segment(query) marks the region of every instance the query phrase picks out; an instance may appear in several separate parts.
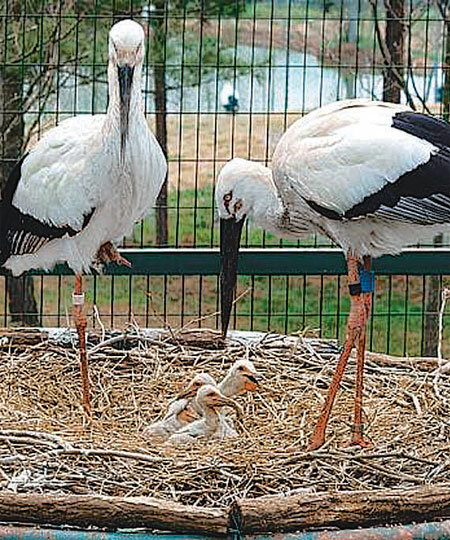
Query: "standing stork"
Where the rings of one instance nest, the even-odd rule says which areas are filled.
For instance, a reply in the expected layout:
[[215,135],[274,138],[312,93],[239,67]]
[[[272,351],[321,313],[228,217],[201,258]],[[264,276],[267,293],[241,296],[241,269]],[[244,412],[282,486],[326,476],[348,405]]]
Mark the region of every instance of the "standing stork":
[[146,122],[141,91],[141,73],[144,54],[144,31],[140,25],[130,20],[124,20],[112,26],[109,36],[109,52],[108,75],[109,102],[106,114],[73,117],[47,132],[34,148],[15,166],[3,191],[0,209],[0,264],[17,276],[33,268],[49,270],[57,263],[66,262],[76,275],[76,285],[73,297],[75,321],[80,341],[80,353],[84,409],[90,413],[90,405],[85,336],[87,321],[83,312],[82,273],[89,271],[94,261],[130,264],[117,253],[116,246],[126,234],[130,233],[135,222],[143,217],[154,203],[165,178],[167,165],[162,151]]
[[426,234],[434,234],[450,230],[450,125],[433,117],[414,112],[405,106],[362,100],[347,100],[322,107],[294,123],[282,137],[274,152],[271,170],[261,165],[240,159],[234,159],[224,166],[219,175],[216,188],[216,201],[220,218],[222,327],[223,335],[227,332],[236,280],[237,262],[241,232],[246,217],[252,218],[257,225],[280,236],[294,238],[311,233],[324,234],[343,249],[346,255],[351,306],[345,342],[324,404],[309,446],[310,451],[319,448],[325,441],[325,432],[335,397],[353,346],[357,347],[357,364],[354,421],[350,444],[364,447],[371,444],[363,437],[362,404],[364,357],[366,340],[366,327],[371,307],[371,293],[375,289],[370,259],[386,254],[398,254],[404,245],[414,243]]

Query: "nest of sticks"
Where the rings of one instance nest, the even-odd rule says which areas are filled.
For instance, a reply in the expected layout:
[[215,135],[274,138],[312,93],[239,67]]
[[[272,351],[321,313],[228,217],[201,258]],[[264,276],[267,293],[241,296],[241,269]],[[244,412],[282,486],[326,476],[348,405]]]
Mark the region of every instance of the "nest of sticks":
[[[149,496],[199,506],[225,507],[238,498],[320,491],[373,490],[450,482],[449,453],[450,426],[448,403],[438,398],[450,394],[449,376],[436,380],[436,361],[431,359],[403,359],[369,353],[366,367],[364,409],[368,436],[375,444],[374,449],[342,448],[349,436],[352,419],[354,382],[354,361],[350,362],[330,421],[326,446],[312,454],[304,451],[335,367],[338,350],[336,343],[300,337],[264,335],[235,339],[221,347],[217,335],[210,332],[195,333],[196,339],[180,339],[164,333],[150,336],[137,331],[118,336],[96,345],[89,357],[94,416],[88,422],[81,409],[79,364],[77,351],[72,344],[50,339],[41,333],[31,339],[0,339],[0,488],[20,493],[63,494],[98,494],[118,496]],[[151,444],[141,435],[145,427],[162,416],[173,396],[198,372],[207,371],[219,381],[234,361],[243,358],[251,359],[264,378],[260,392],[237,397],[245,412],[243,419],[235,425],[240,435],[238,440],[203,442],[188,448],[165,448]]]

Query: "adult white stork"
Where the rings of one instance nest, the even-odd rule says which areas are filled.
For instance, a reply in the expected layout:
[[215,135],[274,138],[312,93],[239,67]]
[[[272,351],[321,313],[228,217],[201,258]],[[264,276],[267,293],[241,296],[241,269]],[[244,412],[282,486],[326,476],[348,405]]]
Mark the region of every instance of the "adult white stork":
[[363,436],[362,409],[363,374],[366,331],[374,282],[370,269],[372,257],[399,253],[404,245],[416,242],[422,236],[450,230],[450,125],[436,118],[415,112],[404,106],[363,100],[348,100],[325,106],[307,115],[293,124],[282,137],[274,152],[271,170],[261,165],[240,159],[235,159],[226,164],[219,175],[216,188],[216,201],[220,218],[222,268],[221,277],[222,329],[225,337],[229,321],[236,278],[238,250],[242,228],[246,217],[252,218],[257,225],[280,236],[294,238],[314,232],[326,235],[344,250],[346,254],[351,305],[345,344],[309,446],[311,450],[319,448],[325,442],[325,431],[336,394],[353,346],[357,345],[357,364],[354,424],[350,444],[365,446],[370,444]]
[[109,36],[109,57],[108,72],[109,102],[106,114],[70,118],[46,133],[37,144],[14,168],[2,194],[0,213],[0,263],[15,276],[34,268],[50,269],[57,263],[65,261],[77,275],[74,302],[76,324],[80,339],[83,388],[85,409],[90,410],[85,338],[86,319],[83,312],[81,273],[89,271],[94,261],[126,263],[114,247],[125,235],[131,232],[133,224],[144,216],[154,203],[166,175],[166,161],[162,151],[146,122],[141,91],[141,73],[144,54],[144,31],[140,25],[130,20],[123,20],[112,27]]

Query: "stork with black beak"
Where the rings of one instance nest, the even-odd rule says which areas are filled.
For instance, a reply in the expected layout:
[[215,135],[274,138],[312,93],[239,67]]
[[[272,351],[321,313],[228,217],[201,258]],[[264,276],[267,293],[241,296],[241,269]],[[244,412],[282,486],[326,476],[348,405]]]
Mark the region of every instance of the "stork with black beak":
[[85,336],[87,321],[83,311],[84,300],[81,273],[88,272],[95,261],[130,264],[117,253],[116,246],[131,231],[134,223],[146,215],[154,203],[166,176],[167,164],[163,153],[146,122],[141,90],[141,73],[145,50],[144,31],[140,25],[130,20],[123,20],[112,27],[109,36],[109,52],[108,75],[109,102],[106,114],[77,116],[66,120],[46,133],[33,149],[23,157],[13,170],[3,191],[0,209],[0,264],[17,276],[33,268],[48,270],[58,263],[67,263],[76,274],[76,284],[73,298],[75,321],[79,336],[84,404],[85,410],[90,413],[90,405]]
[[331,104],[312,112],[293,124],[282,137],[274,152],[271,169],[242,159],[235,159],[226,164],[219,175],[216,188],[216,201],[220,217],[222,326],[223,336],[227,332],[236,281],[238,255],[241,233],[246,217],[252,218],[255,224],[281,237],[296,238],[313,233],[325,234],[346,253],[351,304],[346,339],[331,384],[309,446],[311,451],[323,445],[329,417],[350,354],[355,344],[357,349],[357,364],[354,423],[349,444],[364,447],[371,444],[363,435],[362,406],[364,359],[366,340],[366,328],[370,313],[374,279],[370,264],[373,257],[399,253],[403,246],[416,242],[421,238],[450,230],[450,125],[444,121],[412,111],[407,106],[364,100],[349,100]]

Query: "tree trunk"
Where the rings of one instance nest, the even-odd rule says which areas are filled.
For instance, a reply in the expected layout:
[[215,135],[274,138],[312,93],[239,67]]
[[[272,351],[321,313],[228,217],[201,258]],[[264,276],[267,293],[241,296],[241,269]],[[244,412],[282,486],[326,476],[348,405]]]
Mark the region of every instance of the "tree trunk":
[[[438,277],[432,276],[427,281],[425,303],[426,316],[425,321],[424,338],[423,355],[437,357],[438,347],[438,314],[440,303],[440,285]],[[444,28],[446,43],[443,63],[444,77],[443,100],[443,116],[446,121],[450,121],[450,22],[447,17],[444,17]],[[443,235],[437,235],[432,242],[435,247],[441,247],[443,243]]]
[[[438,350],[438,315],[440,303],[440,279],[436,276],[430,276],[427,280],[425,294],[425,309],[426,313],[425,320],[424,336],[423,355],[436,358]],[[441,247],[443,242],[443,235],[441,234],[434,237],[433,242],[434,247]]]
[[[153,68],[154,76],[154,95],[156,126],[156,137],[166,157],[167,157],[167,105],[166,82],[165,53],[165,42],[166,38],[165,19],[165,0],[156,0],[153,4],[155,8],[153,12],[154,19],[153,26],[154,32],[152,45],[154,64]],[[156,244],[163,247],[168,245],[168,228],[167,205],[168,190],[167,176],[157,198],[156,205]]]
[[388,66],[384,69],[383,78],[383,100],[389,102],[400,103],[401,97],[401,85],[398,79],[403,77],[404,41],[404,20],[405,11],[404,0],[384,0],[386,12],[386,24],[385,43],[390,56],[390,61]]
[[347,41],[351,43],[356,43],[357,39],[359,10],[358,1],[356,0],[347,0],[348,4],[349,16],[349,21]]
[[[39,322],[37,315],[38,311],[34,293],[34,282],[32,277],[26,276],[18,278],[7,278],[8,289],[9,309],[12,324],[23,326],[37,326]],[[1,164],[0,185],[1,189],[5,184],[8,176],[21,152],[22,148],[24,129],[23,117],[19,113],[11,114],[3,112],[0,118],[1,133],[0,146]],[[9,72],[4,68],[0,68],[0,110],[18,110],[20,87],[15,72]],[[5,134],[7,128],[14,119],[15,125]]]

